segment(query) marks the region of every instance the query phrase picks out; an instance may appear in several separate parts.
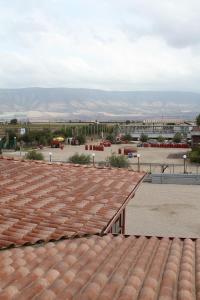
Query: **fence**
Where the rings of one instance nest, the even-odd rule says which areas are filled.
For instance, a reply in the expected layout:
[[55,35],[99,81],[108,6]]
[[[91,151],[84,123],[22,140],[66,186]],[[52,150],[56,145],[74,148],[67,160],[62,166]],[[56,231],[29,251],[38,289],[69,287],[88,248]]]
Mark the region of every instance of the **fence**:
[[[146,172],[146,173],[155,174],[163,173],[168,174],[185,174],[193,174],[200,175],[200,164],[187,164],[184,168],[184,164],[171,164],[151,163],[129,163],[129,168],[130,168],[135,171]],[[96,161],[95,159],[94,164],[97,166],[108,167],[110,166],[109,162],[105,161]],[[54,162],[58,162],[67,163],[67,161],[68,160],[64,161],[53,160]],[[93,162],[90,163],[93,164]]]
[[200,185],[200,175],[190,174],[152,174],[148,176],[148,181],[154,184],[176,184],[193,185]]
[[164,164],[158,163],[140,163],[139,166],[138,166],[138,163],[131,163],[130,165],[133,170],[138,170],[138,167],[139,167],[140,171],[145,171],[143,172],[158,174],[158,173],[177,174],[185,173],[190,174],[200,174],[200,164],[186,164],[184,168],[184,164],[172,164],[162,163]]

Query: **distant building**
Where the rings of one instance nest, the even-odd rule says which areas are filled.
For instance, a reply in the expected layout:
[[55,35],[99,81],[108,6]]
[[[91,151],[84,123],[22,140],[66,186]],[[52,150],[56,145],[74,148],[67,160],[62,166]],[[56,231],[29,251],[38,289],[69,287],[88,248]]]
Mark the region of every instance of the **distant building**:
[[191,132],[191,144],[193,148],[195,148],[200,147],[200,127],[196,126],[196,128],[195,126]]
[[184,137],[189,138],[190,138],[190,134],[192,129],[192,126],[184,124],[182,125],[177,125],[179,124],[172,125],[152,123],[151,124],[146,123],[145,125],[132,124],[124,125],[120,125],[118,129],[118,134],[124,135],[126,134],[130,134],[134,140],[140,138],[141,134],[146,134],[150,138],[158,138],[161,134],[164,138],[168,139],[172,139],[177,132],[181,133]]

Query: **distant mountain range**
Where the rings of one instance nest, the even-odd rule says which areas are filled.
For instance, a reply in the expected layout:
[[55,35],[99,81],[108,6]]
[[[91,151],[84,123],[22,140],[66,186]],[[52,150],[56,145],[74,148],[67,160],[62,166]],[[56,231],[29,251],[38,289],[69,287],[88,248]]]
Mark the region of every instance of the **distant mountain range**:
[[39,88],[6,89],[0,89],[0,121],[10,119],[16,117],[19,119],[26,119],[38,121],[42,121],[55,120],[59,121],[64,120],[120,120],[135,119],[158,118],[164,117],[169,118],[181,118],[190,119],[195,117],[200,111],[200,93],[187,92],[153,91],[109,91],[90,89],[56,88]]

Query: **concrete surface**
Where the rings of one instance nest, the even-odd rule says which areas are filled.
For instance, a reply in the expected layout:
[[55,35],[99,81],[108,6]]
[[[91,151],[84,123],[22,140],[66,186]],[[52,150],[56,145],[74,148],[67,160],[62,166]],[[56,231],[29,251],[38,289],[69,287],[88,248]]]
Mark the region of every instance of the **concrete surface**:
[[[52,161],[67,161],[70,156],[77,152],[78,153],[92,154],[94,152],[95,154],[95,161],[105,161],[106,158],[111,155],[111,152],[118,153],[118,149],[123,147],[130,146],[135,147],[141,156],[140,161],[142,163],[147,163],[149,164],[145,166],[141,164],[140,170],[147,172],[151,171],[153,173],[161,173],[161,166],[151,166],[151,170],[149,163],[169,164],[178,164],[181,166],[174,166],[176,167],[171,166],[165,170],[165,173],[183,173],[184,170],[183,165],[183,158],[168,158],[169,154],[173,154],[180,153],[184,154],[190,149],[158,148],[137,148],[132,144],[124,144],[126,145],[120,144],[122,145],[112,145],[111,147],[103,148],[106,150],[102,151],[86,151],[84,145],[78,146],[65,145],[64,149],[46,147],[42,150],[36,150],[42,152],[45,158],[45,160],[49,160],[49,152],[52,152]],[[192,165],[187,161],[187,172],[200,173],[200,167]],[[5,155],[16,156],[20,155],[20,151],[14,152],[8,151],[7,153],[4,149]],[[135,163],[136,165],[131,167],[135,170],[137,170],[137,157],[129,159],[130,163]],[[98,143],[93,142],[94,145]],[[22,155],[26,153],[23,152]]]
[[[49,152],[53,152],[53,160],[66,160],[72,155],[77,152],[78,153],[83,153],[90,154],[95,153],[95,158],[98,162],[98,160],[103,160],[113,152],[118,153],[118,148],[128,147],[132,147],[136,148],[141,155],[141,162],[162,163],[183,163],[183,159],[171,159],[167,158],[169,154],[180,153],[180,152],[185,153],[188,149],[158,148],[138,148],[132,144],[123,144],[119,145],[113,145],[110,147],[105,147],[103,151],[86,151],[84,145],[78,146],[65,145],[64,149],[46,147],[42,150],[36,150],[43,153],[47,160],[49,156]],[[19,156],[19,151],[13,152],[15,151],[8,151],[7,154]],[[137,158],[131,158],[129,162],[137,162]],[[5,149],[3,153],[6,153]],[[92,144],[97,144],[96,142]]]
[[126,210],[126,234],[146,235],[167,236],[190,237],[196,237],[200,238],[200,186],[167,185],[144,183],[138,189],[134,198],[129,203]]

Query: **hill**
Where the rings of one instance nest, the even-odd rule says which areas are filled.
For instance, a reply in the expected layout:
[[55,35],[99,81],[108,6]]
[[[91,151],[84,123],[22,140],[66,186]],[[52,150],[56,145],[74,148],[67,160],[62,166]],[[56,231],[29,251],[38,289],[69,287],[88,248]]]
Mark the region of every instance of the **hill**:
[[193,118],[200,110],[200,94],[191,92],[159,91],[109,91],[90,89],[56,88],[34,88],[8,89],[0,89],[0,120],[16,117],[24,119],[28,118],[32,120],[70,120],[78,119],[87,120],[96,119],[100,120],[121,119],[139,119],[160,117]]

